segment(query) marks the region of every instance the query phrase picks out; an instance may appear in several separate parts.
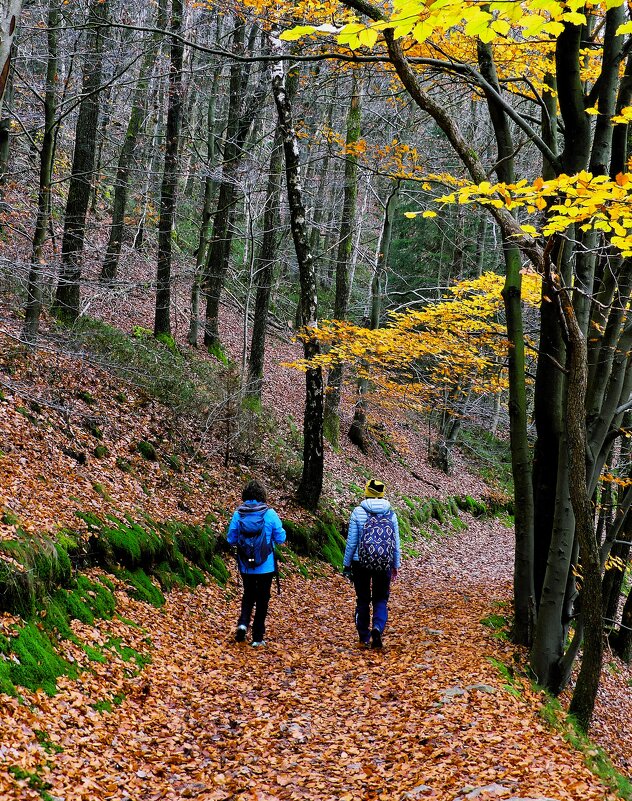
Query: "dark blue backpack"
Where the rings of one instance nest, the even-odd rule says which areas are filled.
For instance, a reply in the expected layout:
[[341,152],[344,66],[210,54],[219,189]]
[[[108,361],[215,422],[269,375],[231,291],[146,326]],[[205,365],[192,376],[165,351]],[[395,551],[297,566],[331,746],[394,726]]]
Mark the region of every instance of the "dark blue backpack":
[[372,570],[387,571],[393,566],[395,550],[395,532],[392,511],[381,513],[366,510],[368,515],[360,534],[358,546],[358,560],[362,566]]
[[267,537],[264,524],[264,515],[268,507],[263,503],[256,506],[250,506],[244,505],[238,509],[237,551],[239,559],[243,566],[249,569],[261,566],[273,551],[274,545]]

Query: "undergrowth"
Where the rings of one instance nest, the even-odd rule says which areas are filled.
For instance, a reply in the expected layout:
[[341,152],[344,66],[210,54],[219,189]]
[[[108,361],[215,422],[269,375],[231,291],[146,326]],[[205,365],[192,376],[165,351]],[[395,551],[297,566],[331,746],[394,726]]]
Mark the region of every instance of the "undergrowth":
[[[179,350],[171,338],[156,339],[149,330],[138,327],[129,335],[116,328],[98,320],[83,316],[74,324],[73,333],[81,347],[90,351],[103,361],[107,360],[108,367],[171,409],[192,414],[205,414],[210,406],[217,405],[221,402],[221,394],[218,389],[221,384],[220,373],[222,365]],[[117,402],[125,403],[126,399],[122,398]]]

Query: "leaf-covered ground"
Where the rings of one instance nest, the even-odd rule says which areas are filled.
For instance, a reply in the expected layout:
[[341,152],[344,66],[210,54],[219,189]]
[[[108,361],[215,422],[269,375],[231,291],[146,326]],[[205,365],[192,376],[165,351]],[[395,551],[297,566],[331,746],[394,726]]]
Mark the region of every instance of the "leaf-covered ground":
[[[510,532],[498,523],[471,522],[471,528],[426,547],[421,557],[407,562],[393,591],[384,651],[362,650],[354,640],[352,591],[340,576],[329,574],[308,581],[294,576],[283,581],[282,595],[272,597],[267,647],[256,649],[232,641],[239,594],[234,578],[225,593],[216,586],[172,594],[162,611],[127,600],[126,614],[140,622],[142,630],[118,623],[126,642],[142,650],[147,636],[153,641],[153,662],[134,677],[123,662],[97,666],[98,674],[67,685],[55,698],[28,696],[32,704],[8,703],[2,725],[0,796],[40,800],[38,790],[6,771],[13,764],[50,785],[47,793],[65,801],[111,800],[154,801],[197,797],[203,801],[402,799],[554,799],[568,801],[614,799],[586,767],[582,758],[538,713],[543,701],[520,676],[512,676],[512,647],[479,622],[491,612],[501,613],[508,589],[504,581],[511,550]],[[99,711],[92,706],[113,697],[112,711]],[[97,629],[79,627],[83,637],[103,638]]]
[[[23,701],[3,697],[0,719],[0,798],[133,801],[197,797],[205,801],[253,799],[416,799],[499,798],[608,799],[608,792],[584,765],[583,757],[550,728],[538,711],[544,702],[514,670],[513,649],[479,621],[508,611],[512,554],[511,532],[499,524],[468,520],[470,528],[423,547],[421,557],[407,562],[394,589],[385,650],[377,653],[356,647],[352,620],[352,588],[333,572],[311,580],[288,576],[271,606],[268,647],[258,650],[231,642],[240,594],[234,576],[226,592],[213,584],[193,592],[174,591],[161,611],[118,594],[122,619],[75,626],[83,641],[97,645],[115,642],[109,662],[89,662],[85,652],[66,642],[67,656],[90,668],[75,681],[61,679],[57,697],[24,692]],[[21,320],[4,308],[1,339],[0,500],[28,531],[54,531],[58,525],[77,525],[76,509],[201,521],[210,510],[222,521],[237,501],[241,481],[250,468],[222,467],[221,437],[202,439],[190,421],[180,419],[175,433],[163,408],[86,360],[79,363],[56,350],[54,339],[24,362],[16,342]],[[378,446],[364,457],[344,442],[340,453],[327,450],[325,497],[341,511],[354,503],[351,482],[361,485],[367,475],[380,475],[393,493],[427,496],[485,492],[484,482],[469,473],[460,456],[454,477],[443,477],[426,464],[427,440],[405,417],[389,414],[384,434],[392,459]],[[611,753],[620,769],[632,775],[632,671],[607,657],[593,734]],[[300,416],[303,398],[301,377],[277,365],[291,357],[293,346],[270,339],[265,402],[276,410],[280,433],[286,434],[290,415]],[[129,332],[134,325],[151,326],[148,293],[139,292],[119,301],[96,297],[90,309]],[[292,520],[301,514],[288,495],[292,488],[270,476],[274,505]],[[164,460],[186,440],[202,445],[178,473],[167,467]],[[233,356],[238,358],[240,321],[232,310],[225,310],[223,338]],[[143,460],[134,443],[150,440],[159,448],[159,462]],[[125,645],[152,656],[152,663],[139,672]],[[17,622],[9,614],[0,618],[1,633],[10,634]],[[16,526],[9,517],[0,528],[1,536],[12,537]],[[106,457],[93,455],[99,443],[109,448]],[[179,342],[187,329],[180,311]],[[95,419],[103,435],[97,437],[89,424]],[[115,400],[123,388],[126,402]],[[121,459],[133,469],[121,470]]]

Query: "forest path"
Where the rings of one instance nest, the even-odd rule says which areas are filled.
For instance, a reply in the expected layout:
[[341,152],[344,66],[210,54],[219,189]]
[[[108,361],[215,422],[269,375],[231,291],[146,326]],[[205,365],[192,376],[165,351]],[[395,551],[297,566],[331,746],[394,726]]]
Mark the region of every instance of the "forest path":
[[153,661],[128,690],[125,700],[113,712],[82,718],[82,732],[66,726],[59,712],[48,722],[51,739],[63,746],[48,777],[53,798],[139,800],[195,798],[205,801],[312,799],[318,801],[368,799],[546,798],[562,801],[612,798],[583,764],[583,760],[537,715],[538,697],[521,681],[510,692],[492,658],[509,664],[512,650],[479,621],[498,608],[499,580],[510,576],[511,535],[498,522],[471,521],[471,528],[433,544],[421,558],[407,561],[393,589],[384,651],[365,650],[358,646],[352,620],[354,603],[351,586],[339,576],[311,580],[289,577],[271,603],[266,648],[233,643],[239,597],[232,579],[233,597],[228,600],[213,586],[193,593],[174,592],[162,611],[147,609],[143,624],[150,630],[155,647]]

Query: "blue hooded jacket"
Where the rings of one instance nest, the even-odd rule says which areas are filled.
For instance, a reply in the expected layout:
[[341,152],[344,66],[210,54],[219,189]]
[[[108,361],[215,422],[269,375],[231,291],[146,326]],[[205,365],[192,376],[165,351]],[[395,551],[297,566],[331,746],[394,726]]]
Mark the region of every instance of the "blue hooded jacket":
[[[258,506],[265,506],[254,500],[244,501],[244,507],[252,507],[252,515],[263,519],[264,532],[268,543],[280,544],[286,541],[286,534],[279,516],[272,508],[268,507],[257,509]],[[248,567],[239,559],[239,566],[240,572],[248,574],[260,574],[273,573],[275,569],[274,553],[270,553],[265,562],[257,567]],[[227,542],[232,545],[237,543],[240,521],[239,509],[233,515],[227,533]]]
[[361,532],[368,517],[368,511],[381,514],[391,511],[395,536],[394,562],[392,567],[399,570],[401,563],[401,554],[398,523],[397,516],[388,501],[383,498],[366,498],[353,511],[350,519],[347,539],[343,563],[344,567],[350,567],[353,561],[359,560],[357,550]]

